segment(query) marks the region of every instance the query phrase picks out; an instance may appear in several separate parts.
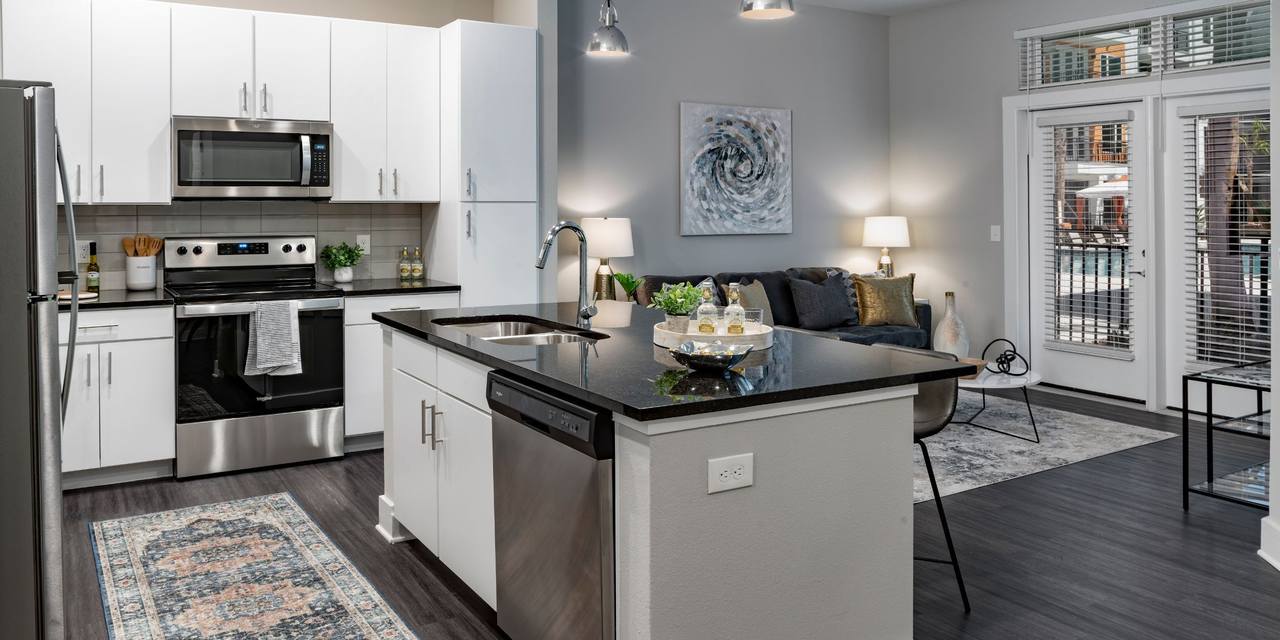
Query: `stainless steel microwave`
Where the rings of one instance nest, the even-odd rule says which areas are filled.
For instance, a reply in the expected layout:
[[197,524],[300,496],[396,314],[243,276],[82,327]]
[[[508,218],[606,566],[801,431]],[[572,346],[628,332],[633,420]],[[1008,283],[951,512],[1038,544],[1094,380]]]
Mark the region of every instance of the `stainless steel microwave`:
[[276,198],[323,199],[332,197],[329,163],[333,124],[324,122],[176,117],[173,121],[173,197],[201,199],[224,198]]

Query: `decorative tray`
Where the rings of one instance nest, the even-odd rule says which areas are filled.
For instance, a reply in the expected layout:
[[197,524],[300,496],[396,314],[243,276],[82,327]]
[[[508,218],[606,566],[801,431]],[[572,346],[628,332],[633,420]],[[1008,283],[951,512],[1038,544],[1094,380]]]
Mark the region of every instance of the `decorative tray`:
[[748,326],[744,334],[729,334],[720,329],[714,334],[707,334],[695,332],[678,332],[669,330],[665,322],[654,325],[654,336],[653,341],[655,345],[669,349],[674,348],[688,341],[711,342],[718,341],[725,344],[746,345],[752,346],[757,351],[771,348],[773,344],[773,328],[766,325],[760,325]]

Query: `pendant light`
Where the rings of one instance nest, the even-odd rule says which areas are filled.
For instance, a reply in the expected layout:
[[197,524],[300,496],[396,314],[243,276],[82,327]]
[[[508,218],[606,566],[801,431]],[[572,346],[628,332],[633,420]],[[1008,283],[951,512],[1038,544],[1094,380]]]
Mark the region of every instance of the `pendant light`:
[[741,14],[743,18],[758,20],[773,20],[791,17],[795,12],[793,0],[741,0]]
[[588,45],[587,54],[596,57],[623,57],[629,55],[629,48],[627,40],[622,31],[615,26],[618,21],[618,14],[612,3],[612,0],[605,0],[600,9],[600,20],[601,26],[594,31]]

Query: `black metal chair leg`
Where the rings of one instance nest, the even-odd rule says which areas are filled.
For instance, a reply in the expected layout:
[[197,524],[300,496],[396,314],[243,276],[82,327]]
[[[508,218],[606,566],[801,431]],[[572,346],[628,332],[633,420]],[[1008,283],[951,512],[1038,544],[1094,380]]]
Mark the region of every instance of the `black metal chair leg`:
[[1033,432],[1035,436],[1035,443],[1040,444],[1040,438],[1033,410],[1029,398],[1028,388],[1023,386],[1022,391],[1030,420],[1033,427]]
[[941,498],[929,455],[926,446],[922,440],[916,441],[920,447],[933,494],[945,539],[950,556],[950,563],[953,568],[966,615],[971,612],[971,608],[948,523],[942,503]]

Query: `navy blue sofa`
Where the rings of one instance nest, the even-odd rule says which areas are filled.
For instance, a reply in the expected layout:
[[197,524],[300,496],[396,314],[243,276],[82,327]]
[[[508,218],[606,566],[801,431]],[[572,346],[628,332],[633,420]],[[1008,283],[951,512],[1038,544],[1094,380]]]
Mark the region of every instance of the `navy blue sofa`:
[[820,283],[828,277],[826,268],[793,268],[785,271],[745,272],[730,272],[708,275],[669,276],[663,275],[646,275],[636,294],[637,304],[648,305],[654,292],[658,291],[663,284],[698,283],[710,278],[717,284],[717,296],[720,296],[720,286],[735,283],[749,284],[758,280],[762,284],[769,301],[775,325],[798,331],[860,344],[889,344],[926,349],[932,348],[931,331],[931,306],[924,302],[917,302],[915,309],[919,327],[901,326],[867,326],[853,325],[836,327],[822,331],[810,331],[799,327],[799,317],[788,280],[793,277]]

